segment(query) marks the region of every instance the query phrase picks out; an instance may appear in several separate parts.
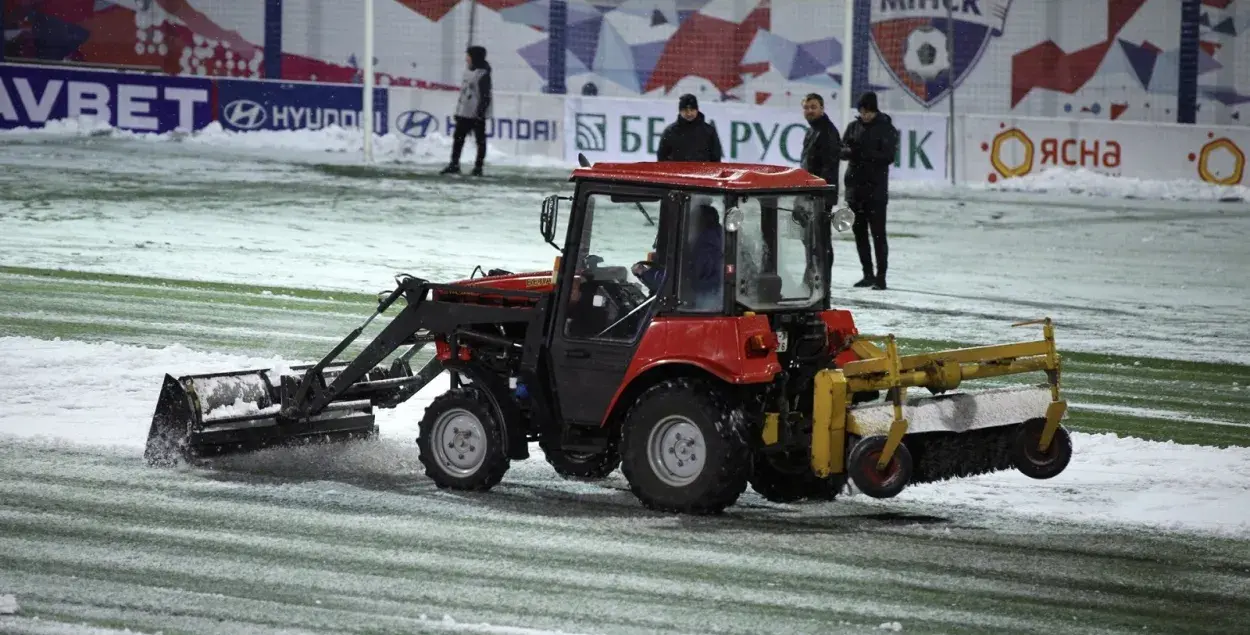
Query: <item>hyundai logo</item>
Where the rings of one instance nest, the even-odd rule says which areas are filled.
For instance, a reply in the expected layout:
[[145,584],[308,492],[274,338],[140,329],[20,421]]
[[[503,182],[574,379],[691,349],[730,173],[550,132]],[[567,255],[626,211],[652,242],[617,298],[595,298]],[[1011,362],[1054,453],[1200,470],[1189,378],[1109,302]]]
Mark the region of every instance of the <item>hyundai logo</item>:
[[267,115],[264,106],[256,102],[245,99],[238,99],[226,105],[223,109],[223,116],[227,123],[236,128],[247,130],[257,129],[264,125],[267,119]]
[[425,137],[431,132],[437,132],[437,118],[430,113],[419,110],[412,110],[401,113],[397,118],[395,125],[399,132],[407,136],[420,139]]

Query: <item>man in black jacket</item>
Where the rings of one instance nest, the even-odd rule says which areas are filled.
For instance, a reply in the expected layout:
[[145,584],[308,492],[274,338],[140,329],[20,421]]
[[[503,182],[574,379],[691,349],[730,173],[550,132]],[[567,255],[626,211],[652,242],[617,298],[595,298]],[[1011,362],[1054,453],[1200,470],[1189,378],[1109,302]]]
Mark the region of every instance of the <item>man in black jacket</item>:
[[469,46],[466,51],[466,68],[462,80],[462,85],[455,113],[455,125],[451,158],[449,165],[442,170],[441,174],[458,174],[460,170],[460,157],[467,135],[472,131],[476,144],[476,154],[474,167],[472,172],[473,176],[481,176],[487,148],[486,141],[486,121],[493,113],[492,68],[486,60],[486,49],[481,46]]
[[[804,137],[800,164],[803,169],[824,180],[835,189],[826,199],[822,211],[826,214],[831,213],[838,200],[838,185],[841,145],[838,129],[825,113],[823,99],[819,94],[810,93],[803,100],[804,117],[809,124],[809,128]],[[824,267],[821,273],[827,296],[829,278],[833,261],[832,232],[825,231],[820,233],[824,256]],[[827,223],[828,215],[813,214],[811,218]]]
[[723,155],[722,147],[715,127],[705,121],[703,114],[698,109],[697,99],[691,94],[684,94],[679,99],[679,118],[667,127],[662,134],[657,153],[657,161],[721,162]]
[[[848,125],[843,141],[841,156],[849,161],[845,178],[845,200],[855,216],[853,227],[859,257],[863,271],[863,278],[853,286],[882,290],[886,288],[888,249],[886,233],[889,169],[897,154],[898,132],[887,114],[879,112],[876,93],[867,92],[858,101],[859,117]],[[875,277],[873,271],[872,251],[876,252],[877,264]],[[870,232],[872,241],[870,251],[869,236]]]
[[837,204],[837,194],[841,147],[841,142],[838,129],[825,113],[823,99],[819,94],[811,93],[804,98],[803,105],[804,116],[810,126],[804,137],[800,164],[804,170],[824,180],[835,188],[830,200],[825,201],[828,208]]

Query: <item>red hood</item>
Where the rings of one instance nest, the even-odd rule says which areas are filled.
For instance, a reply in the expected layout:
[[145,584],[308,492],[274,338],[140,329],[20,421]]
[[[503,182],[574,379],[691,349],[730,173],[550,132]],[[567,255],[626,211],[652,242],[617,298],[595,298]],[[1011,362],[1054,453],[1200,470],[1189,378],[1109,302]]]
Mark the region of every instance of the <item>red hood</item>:
[[548,292],[552,290],[552,270],[532,272],[524,272],[502,275],[481,277],[457,281],[452,284],[494,288],[502,290],[525,291]]

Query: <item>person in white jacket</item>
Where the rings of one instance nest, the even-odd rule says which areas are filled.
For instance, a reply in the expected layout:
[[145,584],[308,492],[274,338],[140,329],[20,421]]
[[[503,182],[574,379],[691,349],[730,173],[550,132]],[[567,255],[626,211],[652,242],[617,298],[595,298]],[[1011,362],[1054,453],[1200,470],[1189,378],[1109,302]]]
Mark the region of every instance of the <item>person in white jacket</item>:
[[477,150],[472,175],[481,177],[487,148],[486,141],[486,120],[493,115],[491,66],[486,60],[486,49],[481,46],[470,46],[466,51],[466,66],[455,114],[455,126],[450,164],[442,170],[442,174],[460,174],[460,157],[467,135],[472,132],[475,138]]

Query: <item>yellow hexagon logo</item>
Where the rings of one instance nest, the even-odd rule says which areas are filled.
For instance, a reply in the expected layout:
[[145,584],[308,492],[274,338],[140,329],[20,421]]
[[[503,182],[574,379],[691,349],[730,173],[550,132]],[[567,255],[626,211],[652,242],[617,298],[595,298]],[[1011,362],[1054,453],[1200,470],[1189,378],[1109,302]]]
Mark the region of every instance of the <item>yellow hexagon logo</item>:
[[1237,185],[1243,180],[1246,164],[1246,158],[1245,154],[1236,143],[1225,137],[1221,137],[1208,142],[1202,148],[1197,158],[1197,167],[1200,178],[1206,182],[1222,185]]
[[[1032,171],[1034,160],[1034,144],[1024,132],[1017,128],[1010,128],[999,133],[995,136],[989,149],[990,155],[990,161],[997,174],[1004,178],[1010,178],[1026,175]],[[1012,164],[1007,162],[1007,145],[1012,142],[1018,142],[1023,148],[1023,157],[1018,163]]]

